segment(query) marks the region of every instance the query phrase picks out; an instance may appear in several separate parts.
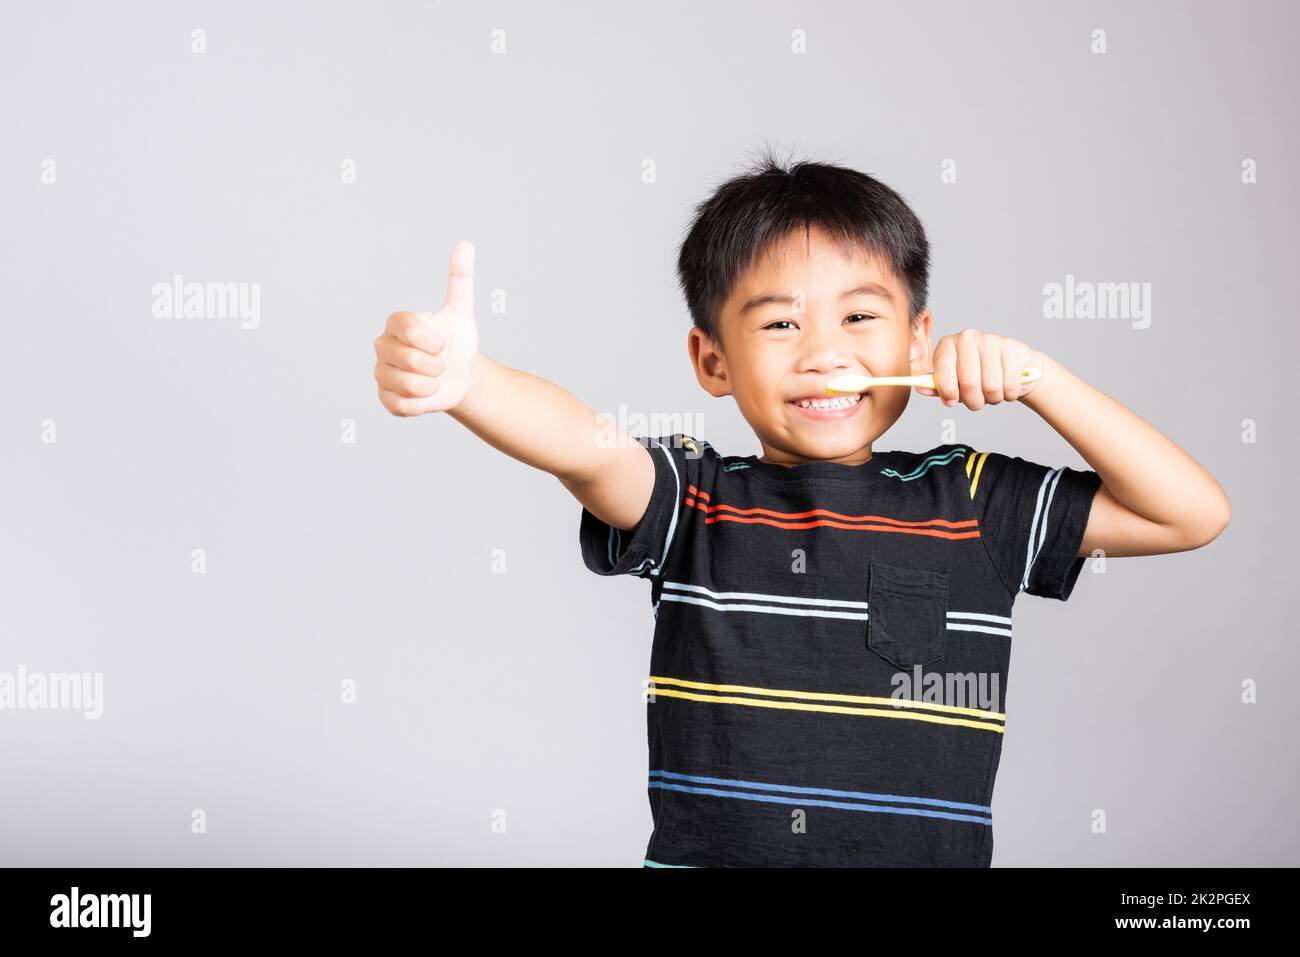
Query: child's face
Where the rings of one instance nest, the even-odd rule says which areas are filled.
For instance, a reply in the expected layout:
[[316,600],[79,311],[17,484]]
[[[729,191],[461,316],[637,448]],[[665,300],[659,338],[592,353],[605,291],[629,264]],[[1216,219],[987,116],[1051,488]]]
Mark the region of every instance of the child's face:
[[799,408],[793,399],[823,395],[826,381],[842,374],[909,375],[930,372],[930,315],[927,309],[912,324],[905,285],[887,267],[858,253],[847,259],[834,241],[817,231],[806,237],[800,229],[769,256],[760,257],[738,283],[723,307],[719,331],[721,349],[694,327],[688,344],[701,386],[715,396],[734,395],[741,412],[763,443],[763,460],[786,465],[821,460],[857,465],[871,457],[871,444],[902,414],[912,390],[905,387],[883,387],[865,393],[852,408],[824,412]]

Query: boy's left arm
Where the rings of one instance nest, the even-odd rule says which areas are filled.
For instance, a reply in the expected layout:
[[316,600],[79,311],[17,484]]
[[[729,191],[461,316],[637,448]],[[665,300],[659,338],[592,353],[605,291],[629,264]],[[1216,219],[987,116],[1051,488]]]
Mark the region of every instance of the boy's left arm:
[[[940,398],[957,400],[971,408],[1012,397],[1037,413],[1074,447],[1103,481],[1094,498],[1078,556],[1087,556],[1097,549],[1112,557],[1161,554],[1197,549],[1214,540],[1230,522],[1231,508],[1223,489],[1211,474],[1179,446],[1125,406],[1095,388],[1047,355],[1004,337],[969,330],[945,338],[936,346],[933,365]],[[1012,377],[1003,373],[1006,367],[1038,365],[1042,370],[1041,378],[1013,397]]]
[[1113,557],[1162,554],[1199,548],[1214,540],[1230,522],[1231,507],[1222,487],[1208,471],[1178,445],[1131,410],[1094,387],[1042,352],[1043,376],[1023,402],[1044,419],[1073,446],[1103,480],[1093,502],[1079,554],[1085,557],[1097,549]]

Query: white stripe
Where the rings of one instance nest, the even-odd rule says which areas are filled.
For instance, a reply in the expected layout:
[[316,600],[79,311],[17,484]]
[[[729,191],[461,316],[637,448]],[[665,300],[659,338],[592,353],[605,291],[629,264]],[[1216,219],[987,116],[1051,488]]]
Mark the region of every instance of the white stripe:
[[675,532],[676,523],[682,500],[681,487],[681,479],[676,465],[670,452],[651,437],[650,440],[663,454],[672,469],[675,481],[675,489],[671,512],[671,518],[663,553],[659,566],[651,571],[652,575],[659,576],[666,562]]
[[1011,630],[1000,629],[984,626],[949,622],[947,625],[947,630],[968,631],[979,632],[1003,636],[1010,638],[1012,634]]
[[1039,489],[1027,543],[1026,556],[1026,570],[1022,577],[1022,582],[1018,590],[1023,590],[1023,580],[1031,562],[1041,509],[1044,489],[1051,476],[1049,471],[1044,477]]
[[803,610],[783,608],[767,605],[720,604],[701,598],[695,598],[662,592],[660,601],[675,601],[699,605],[722,611],[752,611],[796,616],[838,618],[867,621],[867,615],[823,610]]
[[[660,601],[674,601],[702,606],[725,612],[744,611],[803,617],[835,618],[862,621],[870,620],[868,615],[849,612],[840,612],[825,610],[809,610],[794,608],[784,608],[772,605],[722,604],[705,599],[673,594],[666,591],[661,594]],[[957,622],[950,622],[945,625],[947,630],[985,633],[1010,638],[1013,633],[1009,630]]]
[[715,592],[702,586],[676,582],[664,581],[664,587],[703,594],[718,599],[742,599],[759,600],[790,604],[858,608],[867,609],[867,602],[806,598],[744,592]]
[[947,617],[952,618],[967,619],[1000,623],[1008,625],[1013,624],[1012,618],[1008,617],[977,613],[953,612],[948,612]]
[[[780,604],[815,606],[826,608],[868,608],[868,602],[825,599],[819,599],[746,592],[717,592],[702,586],[665,580],[662,585],[666,593],[668,589],[698,593],[720,601],[737,600],[765,601]],[[983,613],[957,612],[946,612],[947,618],[962,622],[980,621],[1009,626],[1013,624],[1013,618]],[[994,629],[978,628],[972,625],[962,628],[948,624],[954,630],[983,630],[989,633],[1010,635],[1009,631]],[[699,602],[708,606],[722,609],[737,608],[744,610],[753,610],[753,606],[722,605],[717,602]],[[866,616],[852,616],[865,621]]]
[[[1039,490],[1028,545],[1026,565],[1018,591],[1023,591],[1027,586],[1033,565],[1046,539],[1051,502],[1062,470],[1058,468],[1049,471],[1045,476]],[[1047,494],[1047,502],[1043,501],[1045,490]]]

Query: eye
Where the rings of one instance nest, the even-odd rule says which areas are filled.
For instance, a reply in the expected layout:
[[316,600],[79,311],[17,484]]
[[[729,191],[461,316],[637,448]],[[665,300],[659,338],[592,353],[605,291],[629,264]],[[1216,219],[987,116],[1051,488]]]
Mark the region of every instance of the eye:
[[850,320],[857,318],[866,319],[874,319],[879,317],[869,314],[853,314],[846,318]]
[[781,323],[785,323],[789,324],[791,322],[788,320],[778,320],[771,323],[764,327],[764,329],[773,329]]

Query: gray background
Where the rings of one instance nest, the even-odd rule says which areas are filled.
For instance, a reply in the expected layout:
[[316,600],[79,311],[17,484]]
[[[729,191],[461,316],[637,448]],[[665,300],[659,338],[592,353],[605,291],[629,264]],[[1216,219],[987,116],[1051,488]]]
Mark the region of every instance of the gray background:
[[[448,417],[391,418],[375,397],[372,342],[390,311],[439,307],[452,242],[474,240],[482,349],[502,362],[560,382],[597,410],[701,416],[697,433],[727,455],[760,451],[730,399],[713,400],[698,387],[684,352],[688,321],[672,270],[691,207],[765,145],[875,173],[911,201],[933,240],[936,334],[973,326],[1026,340],[1141,414],[1204,463],[1229,491],[1234,523],[1211,547],[1186,554],[1111,561],[1105,575],[1085,572],[1068,604],[1020,596],[1002,764],[994,794],[995,865],[1297,864],[1296,630],[1282,608],[1293,592],[1295,427],[1284,401],[1295,365],[1296,5],[1288,3],[765,3],[44,4],[6,9],[1,48],[4,322],[0,670],[104,672],[104,718],[59,711],[0,711],[0,863],[56,865],[412,864],[640,866],[649,832],[643,680],[652,632],[648,583],[587,572],[576,547],[580,507],[553,478],[500,455]],[[917,396],[877,448],[926,448],[950,440],[1082,468],[1082,458],[1024,406],[948,410]],[[1042,318],[1043,284],[1078,279],[1152,283],[1152,324]],[[261,283],[262,323],[152,318],[152,283],[186,279]],[[1259,704],[1239,703],[1244,679],[1259,681]],[[191,574],[191,549],[207,549],[208,574]],[[1240,183],[1242,159],[1257,160],[1258,184]],[[1108,53],[1089,53],[1092,29],[1106,29]],[[807,30],[808,53],[789,52],[793,29]],[[207,834],[190,833],[192,809],[207,812]],[[57,420],[57,444],[40,442],[42,420]],[[192,29],[206,29],[207,53],[190,52]],[[1106,810],[1107,834],[1089,832],[1094,808]],[[942,160],[957,161],[958,183],[940,182]],[[346,678],[358,682],[357,704],[339,703]],[[492,30],[505,30],[507,54],[490,53]],[[357,161],[357,184],[339,182],[346,158]],[[341,420],[356,420],[356,444],[340,441]],[[40,183],[44,159],[57,161],[57,183]],[[1241,442],[1243,419],[1258,423],[1258,443]],[[506,291],[506,315],[488,310],[495,289]]]

